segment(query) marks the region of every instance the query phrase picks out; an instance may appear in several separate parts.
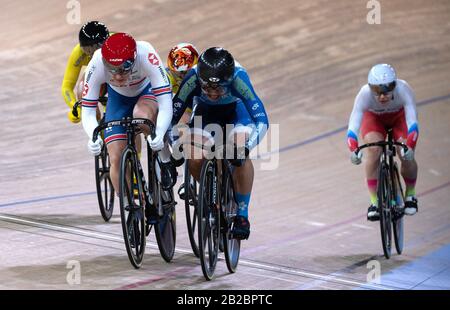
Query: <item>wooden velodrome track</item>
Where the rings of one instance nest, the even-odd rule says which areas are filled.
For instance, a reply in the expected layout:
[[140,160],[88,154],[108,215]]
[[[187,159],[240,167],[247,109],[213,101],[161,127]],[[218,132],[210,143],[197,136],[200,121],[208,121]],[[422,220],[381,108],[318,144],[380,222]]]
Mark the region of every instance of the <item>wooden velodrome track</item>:
[[[215,279],[209,283],[204,280],[198,259],[191,253],[186,228],[183,204],[177,206],[177,250],[172,264],[165,263],[160,256],[153,235],[150,240],[142,269],[136,271],[129,263],[123,243],[117,202],[114,219],[105,224],[99,213],[95,194],[94,163],[86,148],[87,138],[80,124],[74,126],[66,118],[67,107],[60,96],[60,85],[68,55],[76,42],[79,26],[66,23],[66,2],[57,0],[37,1],[1,1],[0,22],[2,33],[0,44],[0,110],[2,117],[0,151],[0,289],[349,289],[360,288],[366,283],[369,261],[377,259],[381,266],[381,282],[364,288],[399,289],[427,288],[450,289],[450,214],[449,210],[450,192],[450,5],[449,0],[409,0],[381,1],[381,25],[368,25],[366,1],[284,0],[225,0],[217,1],[147,0],[81,1],[81,22],[96,19],[104,21],[111,30],[129,32],[138,39],[150,41],[164,59],[172,45],[185,41],[194,42],[199,49],[217,45],[227,47],[248,70],[256,90],[264,102],[272,124],[279,124],[279,166],[273,170],[262,170],[263,159],[255,161],[256,177],[250,206],[251,238],[243,244],[240,265],[236,274],[229,275],[223,260],[219,261]],[[355,95],[366,79],[369,68],[377,62],[393,63],[400,78],[408,81],[416,92],[421,131],[416,155],[419,166],[419,177],[417,187],[420,209],[417,215],[406,219],[404,254],[387,260],[382,255],[378,223],[368,223],[365,218],[368,202],[362,166],[351,166],[345,140],[345,130]],[[82,283],[71,286],[66,282],[68,261],[80,261]]]

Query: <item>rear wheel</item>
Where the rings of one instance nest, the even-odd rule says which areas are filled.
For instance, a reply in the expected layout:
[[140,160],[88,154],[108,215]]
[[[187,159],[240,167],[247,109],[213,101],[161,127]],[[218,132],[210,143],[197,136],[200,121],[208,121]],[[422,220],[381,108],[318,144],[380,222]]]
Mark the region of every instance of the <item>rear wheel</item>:
[[205,160],[202,166],[201,176],[199,185],[200,189],[199,195],[198,214],[198,229],[199,253],[203,274],[207,280],[211,280],[213,276],[218,258],[219,246],[220,222],[220,213],[217,206],[217,201],[214,201],[217,196],[216,187],[216,173],[217,171],[215,162],[212,160]]
[[230,273],[235,273],[239,261],[240,249],[240,240],[231,238],[231,233],[233,222],[237,212],[237,205],[235,200],[234,191],[231,174],[227,173],[224,180],[223,189],[224,189],[223,194],[222,201],[223,205],[222,208],[224,217],[222,220],[223,225],[224,225],[223,229],[222,234],[226,264],[228,269]]
[[163,191],[158,183],[159,193],[160,193],[159,204],[162,204],[158,207],[163,210],[163,214],[159,217],[159,221],[155,226],[155,233],[159,250],[161,255],[166,262],[170,262],[173,257],[175,252],[176,236],[176,211],[175,207],[173,189],[167,191]]
[[187,227],[191,247],[195,256],[199,257],[198,242],[198,227],[197,222],[198,218],[197,214],[198,204],[198,183],[190,173],[189,170],[189,160],[185,160],[184,176],[185,208]]
[[394,211],[393,222],[393,228],[395,245],[397,253],[401,254],[403,250],[404,240],[404,205],[405,207],[404,199],[404,195],[401,182],[399,173],[396,164],[394,170],[394,184],[396,191],[396,207]]
[[390,193],[391,187],[389,181],[389,173],[386,165],[382,163],[380,166],[378,191],[378,207],[380,215],[380,228],[383,250],[385,256],[388,260],[391,255],[392,233],[392,225],[391,200]]
[[174,199],[173,189],[168,190],[166,191],[162,189],[156,174],[156,167],[158,159],[147,143],[148,177],[150,186],[149,190],[151,196],[152,204],[147,210],[149,218],[154,218],[155,220],[153,226],[155,230],[155,234],[159,250],[162,257],[166,262],[170,262],[174,256],[176,240],[176,213]]
[[103,218],[106,222],[112,217],[114,205],[114,199],[115,193],[110,176],[110,167],[109,156],[106,145],[105,147],[104,145],[101,154],[95,157],[96,186],[99,206],[100,211]]
[[[146,237],[143,192],[143,186],[141,176],[138,172],[137,159],[137,154],[130,148],[126,148],[122,154],[119,177],[120,195],[120,201],[121,221],[124,241],[129,259],[132,265],[136,268],[141,267],[146,245]],[[132,184],[134,179],[136,179],[137,186]]]

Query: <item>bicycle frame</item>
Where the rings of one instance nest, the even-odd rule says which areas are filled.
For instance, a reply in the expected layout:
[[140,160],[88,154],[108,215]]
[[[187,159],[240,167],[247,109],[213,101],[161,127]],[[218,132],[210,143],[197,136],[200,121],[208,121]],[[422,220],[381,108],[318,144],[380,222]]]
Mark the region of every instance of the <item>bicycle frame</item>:
[[394,229],[394,237],[397,253],[401,254],[403,247],[403,209],[398,208],[399,204],[398,196],[400,188],[401,195],[403,196],[403,192],[397,166],[394,158],[396,155],[396,146],[402,147],[406,153],[408,147],[404,144],[393,140],[393,136],[392,129],[388,129],[387,141],[381,141],[360,146],[356,151],[358,154],[363,148],[372,147],[382,147],[382,153],[380,157],[379,175],[377,193],[380,216],[380,227],[384,254],[386,258],[390,258],[391,254],[391,240],[392,226]]
[[[393,134],[392,129],[389,129],[387,133],[387,141],[381,141],[373,143],[368,143],[361,146],[356,150],[356,154],[363,149],[369,147],[382,147],[382,153],[380,159],[380,167],[383,162],[388,168],[389,174],[389,179],[393,188],[393,193],[396,193],[397,191],[396,185],[394,181],[395,170],[395,161],[394,156],[395,158],[397,150],[395,146],[399,146],[403,148],[405,152],[409,149],[404,143],[393,141]],[[392,202],[394,197],[390,197]]]

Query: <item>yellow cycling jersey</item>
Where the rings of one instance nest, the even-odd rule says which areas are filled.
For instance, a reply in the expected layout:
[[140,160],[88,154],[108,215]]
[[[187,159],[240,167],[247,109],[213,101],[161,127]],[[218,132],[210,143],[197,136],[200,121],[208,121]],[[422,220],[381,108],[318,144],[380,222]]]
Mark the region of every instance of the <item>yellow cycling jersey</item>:
[[76,97],[74,92],[74,88],[76,84],[81,70],[83,66],[87,66],[91,58],[90,56],[83,52],[83,51],[78,43],[73,49],[67,63],[63,80],[61,87],[62,94],[67,105],[72,108],[76,101]]
[[[166,72],[167,76],[169,79],[172,89],[173,96],[174,95],[178,92],[178,90],[179,88],[182,81],[183,80],[174,76],[169,68],[166,68]],[[186,112],[191,113],[192,111],[192,109],[188,108],[186,108]]]

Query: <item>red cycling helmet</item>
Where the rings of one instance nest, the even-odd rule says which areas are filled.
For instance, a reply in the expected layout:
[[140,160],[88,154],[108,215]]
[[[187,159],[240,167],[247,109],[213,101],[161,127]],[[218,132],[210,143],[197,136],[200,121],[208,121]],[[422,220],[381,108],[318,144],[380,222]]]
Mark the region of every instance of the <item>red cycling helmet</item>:
[[114,73],[122,73],[127,72],[131,70],[137,55],[136,46],[136,42],[132,36],[128,34],[124,33],[115,33],[106,39],[106,40],[102,46],[101,53],[102,53],[103,61],[108,70]]

